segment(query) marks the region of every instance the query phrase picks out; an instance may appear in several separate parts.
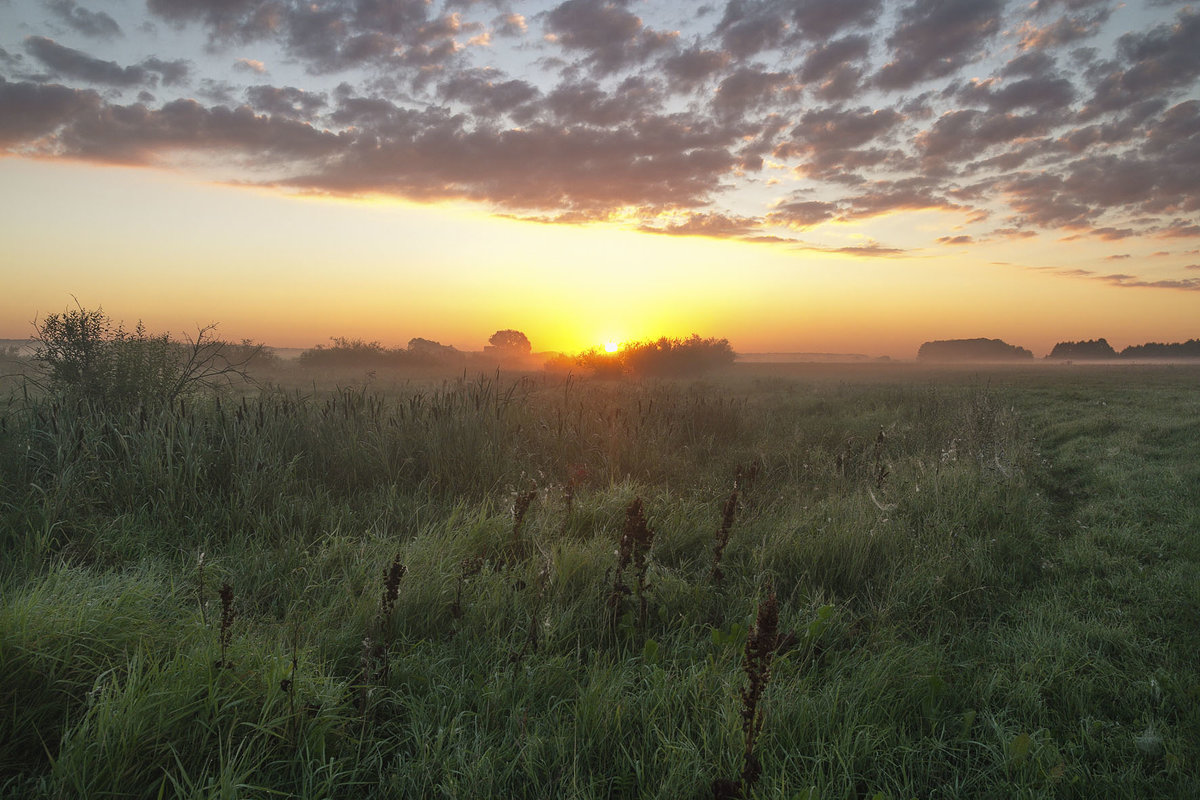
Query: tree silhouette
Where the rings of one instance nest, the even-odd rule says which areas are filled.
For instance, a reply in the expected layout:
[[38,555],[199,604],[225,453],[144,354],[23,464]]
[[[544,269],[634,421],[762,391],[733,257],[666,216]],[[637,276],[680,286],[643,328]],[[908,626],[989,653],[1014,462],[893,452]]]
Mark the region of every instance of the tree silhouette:
[[523,332],[511,329],[505,329],[496,331],[489,339],[489,347],[484,350],[493,351],[503,355],[525,356],[530,354],[532,348],[529,340]]

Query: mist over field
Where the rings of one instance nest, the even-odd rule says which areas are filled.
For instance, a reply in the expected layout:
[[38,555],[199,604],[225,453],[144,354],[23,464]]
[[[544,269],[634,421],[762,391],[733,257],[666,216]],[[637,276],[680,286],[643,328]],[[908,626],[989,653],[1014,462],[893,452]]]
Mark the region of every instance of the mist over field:
[[[178,796],[769,797],[1194,796],[1200,787],[1200,641],[1194,621],[1200,611],[1199,399],[1194,364],[1089,364],[741,363],[682,377],[460,369],[435,375],[357,366],[326,370],[273,361],[254,348],[115,330],[84,311],[45,327],[38,357],[12,356],[0,408],[0,712],[0,794],[13,797]],[[699,337],[685,354],[725,352]]]

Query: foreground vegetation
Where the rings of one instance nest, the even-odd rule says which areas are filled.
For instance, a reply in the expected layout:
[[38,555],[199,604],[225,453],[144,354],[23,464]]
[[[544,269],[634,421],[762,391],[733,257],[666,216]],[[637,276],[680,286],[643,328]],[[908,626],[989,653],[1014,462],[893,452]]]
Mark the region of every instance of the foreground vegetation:
[[0,410],[0,794],[12,797],[823,797],[1193,797],[1200,793],[1200,463],[1200,407],[1195,370],[1131,368],[932,373],[882,365],[866,372],[738,370],[707,383],[611,382],[495,375],[430,383],[191,394],[161,405],[111,406],[14,392]]

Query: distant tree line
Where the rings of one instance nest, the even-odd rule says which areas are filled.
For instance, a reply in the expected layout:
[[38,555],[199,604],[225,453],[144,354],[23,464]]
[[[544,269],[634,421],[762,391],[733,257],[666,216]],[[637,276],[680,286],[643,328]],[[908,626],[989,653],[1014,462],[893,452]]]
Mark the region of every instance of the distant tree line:
[[970,339],[942,340],[926,342],[918,349],[917,359],[925,361],[992,361],[1033,360],[1033,353],[1029,350],[1018,346],[1010,345],[999,339],[974,338]]
[[1104,338],[1094,340],[1058,342],[1046,358],[1051,359],[1114,359],[1118,357],[1117,353]]
[[301,353],[297,361],[301,367],[314,368],[349,367],[368,369],[411,366],[427,366],[450,365],[463,361],[466,355],[452,347],[418,337],[410,340],[407,348],[387,348],[377,341],[365,341],[357,338],[331,337],[331,345],[318,345]]
[[406,347],[387,348],[377,341],[366,341],[357,338],[331,337],[330,345],[318,345],[302,352],[298,359],[299,366],[307,368],[349,367],[362,369],[452,367],[456,368],[490,366],[501,363],[511,366],[530,366],[531,343],[524,333],[510,328],[493,333],[482,355],[461,351],[450,345],[419,337],[411,338]]
[[[1200,359],[1200,340],[1192,339],[1182,343],[1150,343],[1129,346],[1118,352],[1103,338],[1092,340],[1058,342],[1046,358],[1052,360],[1107,360]],[[932,341],[922,344],[918,351],[918,361],[996,361],[1033,360],[1033,353],[1027,349],[1008,344],[998,339],[976,338]]]
[[1162,359],[1200,359],[1200,339],[1193,339],[1180,343],[1162,343],[1154,342],[1129,346],[1118,352],[1103,338],[1077,342],[1061,342],[1056,344],[1047,359],[1093,360],[1114,359],[1139,360]]

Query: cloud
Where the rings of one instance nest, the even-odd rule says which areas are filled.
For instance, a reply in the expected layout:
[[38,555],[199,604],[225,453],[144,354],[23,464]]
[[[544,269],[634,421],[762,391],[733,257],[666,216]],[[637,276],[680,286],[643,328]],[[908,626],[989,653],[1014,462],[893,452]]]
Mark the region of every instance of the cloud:
[[1189,221],[1177,220],[1165,228],[1158,232],[1158,236],[1164,238],[1185,238],[1200,237],[1200,224]]
[[839,210],[837,204],[826,201],[804,200],[796,200],[778,204],[767,216],[767,220],[772,224],[802,230],[836,218]]
[[159,17],[178,26],[188,22],[199,21],[209,28],[210,41],[214,43],[232,42],[243,43],[263,39],[283,29],[284,21],[291,10],[289,4],[280,0],[164,0],[147,0],[146,4],[149,11]]
[[870,40],[865,36],[848,36],[812,47],[802,64],[798,76],[800,81],[812,88],[820,99],[829,101],[844,100],[853,97],[857,92],[865,70],[865,62],[870,50]]
[[191,67],[187,61],[182,59],[166,61],[154,57],[142,61],[138,66],[143,69],[156,74],[160,77],[163,85],[168,86],[174,86],[186,84],[190,78]]
[[1073,11],[1092,7],[1098,5],[1104,5],[1112,1],[1110,0],[1037,0],[1032,5],[1033,10],[1038,13],[1043,13],[1048,12],[1059,6],[1062,6]]
[[422,28],[428,21],[428,3],[423,0],[358,0],[354,5],[353,22],[356,29],[360,31],[369,31],[397,36]]
[[900,23],[887,40],[893,58],[875,75],[875,82],[884,89],[906,89],[926,80],[948,76],[982,54],[988,41],[999,32],[1004,0],[916,0],[900,11]]
[[60,19],[77,32],[86,36],[104,39],[116,38],[124,35],[121,27],[113,18],[103,11],[94,12],[79,6],[72,0],[46,0],[45,5]]
[[1123,274],[1111,274],[1097,277],[1097,279],[1112,285],[1125,288],[1148,288],[1171,289],[1187,291],[1200,291],[1200,278],[1167,279],[1152,281],[1143,280],[1135,276]]
[[791,78],[787,73],[765,71],[752,68],[739,68],[722,80],[718,86],[713,102],[713,107],[723,116],[738,116],[771,103],[776,92],[791,83]]
[[947,236],[939,237],[936,241],[941,244],[954,246],[961,245],[971,244],[975,243],[975,239],[969,235],[957,235],[955,236]]
[[676,38],[674,34],[657,32],[645,27],[641,19],[617,3],[592,0],[567,0],[547,13],[545,19],[547,31],[559,45],[568,50],[582,51],[599,74],[603,75],[642,63],[655,53],[669,46]]
[[1032,230],[1007,227],[1005,228],[997,228],[991,232],[990,236],[996,238],[1015,239],[1036,238],[1038,234]]
[[256,111],[277,116],[300,119],[311,119],[328,103],[324,94],[305,91],[294,87],[277,87],[266,85],[249,86],[245,92],[248,102]]
[[1175,23],[1159,25],[1145,33],[1126,33],[1117,40],[1118,59],[1092,71],[1098,76],[1092,98],[1085,112],[1090,115],[1122,109],[1148,96],[1159,95],[1193,84],[1200,75],[1200,49],[1195,45],[1200,39],[1200,12],[1185,8],[1179,12]]
[[728,215],[717,213],[695,213],[690,215],[682,222],[673,222],[663,225],[643,225],[638,228],[645,232],[678,236],[700,236],[716,238],[750,238],[757,239],[763,223],[757,218]]
[[826,180],[843,179],[848,172],[881,164],[894,157],[894,150],[883,148],[865,148],[869,144],[884,140],[904,119],[903,115],[893,109],[871,109],[864,107],[856,109],[827,108],[806,112],[788,134],[788,138],[775,149],[774,154],[777,158],[799,157],[801,162],[796,169],[799,174]]
[[30,36],[25,39],[25,49],[42,63],[62,76],[76,78],[92,83],[105,84],[115,86],[134,86],[145,83],[151,79],[146,70],[138,66],[123,67],[113,62],[96,59],[78,50],[63,46],[51,39],[40,36]]
[[727,3],[723,17],[716,29],[724,49],[737,59],[743,59],[779,45],[784,38],[785,26],[778,3],[767,2],[740,2],[733,0]]
[[237,71],[247,72],[257,74],[264,74],[268,71],[265,65],[262,61],[246,58],[239,58],[233,63],[233,68]]
[[104,103],[96,93],[24,82],[0,84],[0,135],[7,146],[23,146],[32,152],[109,163],[133,165],[166,164],[174,152],[208,153],[231,157],[235,152],[254,157],[257,163],[269,162],[286,167],[300,160],[328,155],[340,145],[340,137],[292,120],[255,114],[250,108],[205,107],[194,100],[174,100],[155,110],[141,104],[123,105]]
[[867,244],[836,247],[822,246],[807,244],[796,247],[795,249],[805,251],[873,258],[880,257],[897,257],[907,255],[907,251],[901,248],[891,247],[874,242],[870,242]]
[[527,31],[527,22],[523,15],[516,13],[507,13],[495,19],[493,24],[496,35],[515,38],[523,36]]
[[1064,15],[1054,22],[1040,27],[1030,21],[1024,22],[1019,30],[1021,50],[1041,50],[1060,46],[1095,36],[1111,16],[1112,8],[1105,7],[1085,14],[1073,15]]
[[872,110],[866,106],[851,110],[828,108],[806,112],[790,134],[796,142],[801,143],[813,151],[845,150],[863,146],[890,132],[903,120],[903,115],[891,108]]
[[535,100],[540,94],[538,88],[523,80],[506,79],[496,70],[457,70],[438,85],[438,95],[445,100],[464,103],[469,106],[475,114],[489,118],[512,113]]
[[726,52],[694,47],[669,56],[661,63],[664,70],[672,79],[675,84],[685,89],[690,89],[710,79],[729,64],[733,58]]
[[585,124],[606,127],[629,123],[647,113],[652,113],[658,98],[656,88],[641,77],[630,77],[621,83],[616,90],[610,93],[603,90],[598,83],[588,80],[575,83],[563,83],[553,89],[545,98],[544,106],[556,119],[571,125]]
[[433,108],[415,112],[379,98],[363,98],[341,94],[332,118],[356,126],[354,136],[335,136],[337,145],[310,170],[297,172],[277,184],[339,194],[386,193],[427,200],[451,198],[471,199],[514,210],[552,209],[561,214],[573,212],[602,219],[618,209],[632,207],[650,210],[698,208],[709,203],[736,162],[729,150],[732,134],[699,118],[647,119],[637,128],[532,123],[520,129],[481,124],[467,116]]
[[826,40],[847,28],[870,27],[881,15],[883,7],[882,0],[799,0],[790,4],[792,11],[792,21],[799,35],[808,38],[819,41]]
[[[1114,14],[1115,0],[913,0],[731,0],[694,10],[616,0],[555,0],[526,18],[498,0],[147,0],[154,19],[208,36],[208,51],[224,51],[225,73],[197,74],[210,58],[172,60],[160,52],[131,65],[105,61],[41,35],[26,39],[24,57],[0,53],[7,101],[30,115],[1,122],[9,151],[129,163],[227,162],[232,176],[248,164],[259,169],[241,180],[305,191],[475,200],[501,212],[562,221],[617,218],[664,233],[764,240],[763,225],[800,230],[831,221],[853,223],[883,214],[931,208],[957,211],[970,221],[995,220],[996,229],[971,240],[1032,237],[1045,228],[1103,240],[1200,235],[1200,101],[1193,99],[1200,74],[1200,15],[1191,8]],[[84,19],[83,0],[49,0],[55,20]],[[263,61],[289,67],[289,85],[270,85]],[[962,236],[929,234],[929,243],[967,245]],[[1144,18],[1118,38],[1096,32]]]
[[1109,226],[1095,229],[1091,233],[1095,236],[1106,241],[1116,241],[1137,236],[1138,232],[1131,228],[1122,228],[1120,229]]
[[148,0],[147,7],[153,14],[178,26],[196,21],[208,29],[210,48],[215,50],[273,38],[292,57],[299,59],[311,74],[331,73],[370,64],[383,67],[415,67],[444,64],[461,52],[459,37],[470,39],[486,32],[483,23],[465,21],[457,11],[430,18],[430,4],[422,0],[363,0],[325,4],[294,2],[287,0]]
[[1036,111],[1061,111],[1070,107],[1075,97],[1075,90],[1071,81],[1065,78],[1054,78],[1038,76],[1000,82],[994,79],[983,81],[973,80],[958,93],[960,98],[965,104],[986,105],[991,111],[1008,112],[1027,107]]
[[0,64],[10,70],[15,70],[19,68],[24,59],[20,54],[11,54],[2,48],[0,48]]
[[860,193],[847,197],[840,218],[847,220],[868,218],[894,211],[939,209],[944,210],[962,210],[963,206],[953,202],[942,194],[940,181],[920,176],[895,180],[880,180],[868,183]]
[[882,13],[882,0],[729,0],[715,32],[720,38],[723,48],[735,58],[744,59],[767,50],[783,46],[795,46],[806,40],[818,42],[827,41],[847,29],[872,26]]
[[11,83],[0,77],[0,144],[6,147],[24,149],[43,137],[51,134],[60,126],[80,117],[94,113],[103,106],[99,95],[89,90],[77,90],[58,85],[50,85],[27,82]]

